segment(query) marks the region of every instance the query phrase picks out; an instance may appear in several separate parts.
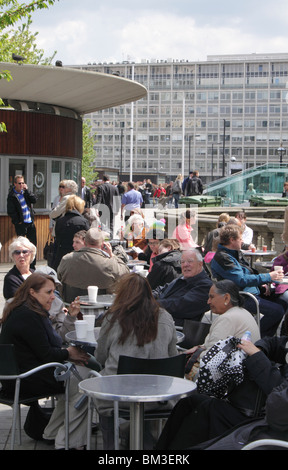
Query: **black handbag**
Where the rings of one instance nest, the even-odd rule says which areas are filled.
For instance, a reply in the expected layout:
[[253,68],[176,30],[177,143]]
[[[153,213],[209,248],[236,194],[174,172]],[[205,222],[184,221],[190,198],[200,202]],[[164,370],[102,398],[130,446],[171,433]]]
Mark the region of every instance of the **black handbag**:
[[29,408],[24,425],[24,430],[27,435],[31,438],[35,440],[43,440],[43,435],[45,428],[48,424],[52,414],[54,408],[44,408],[39,405],[35,403]]
[[47,262],[48,266],[52,267],[52,264],[54,255],[55,243],[53,237],[49,234],[44,248],[43,251],[43,256],[46,261],[47,259]]

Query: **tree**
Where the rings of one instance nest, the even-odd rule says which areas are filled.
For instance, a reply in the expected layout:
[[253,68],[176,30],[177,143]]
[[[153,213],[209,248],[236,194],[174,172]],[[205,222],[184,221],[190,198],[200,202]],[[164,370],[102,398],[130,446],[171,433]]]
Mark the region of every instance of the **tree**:
[[43,49],[38,49],[36,43],[38,32],[32,33],[29,28],[32,23],[32,19],[29,15],[25,23],[24,23],[16,29],[11,28],[0,35],[0,62],[13,62],[12,53],[25,57],[27,63],[31,64],[46,65],[50,65],[56,53],[56,50],[52,56],[45,58]]
[[0,0],[0,30],[3,30],[8,27],[14,25],[18,21],[29,16],[33,12],[39,9],[43,9],[48,8],[56,2],[56,0],[37,0],[27,3],[20,3],[16,0]]
[[90,120],[86,119],[83,122],[83,146],[82,169],[82,176],[84,176],[86,180],[87,184],[91,184],[97,177],[98,173],[95,173],[93,164],[95,156],[94,147],[93,148],[94,141],[94,137],[92,134],[92,129]]

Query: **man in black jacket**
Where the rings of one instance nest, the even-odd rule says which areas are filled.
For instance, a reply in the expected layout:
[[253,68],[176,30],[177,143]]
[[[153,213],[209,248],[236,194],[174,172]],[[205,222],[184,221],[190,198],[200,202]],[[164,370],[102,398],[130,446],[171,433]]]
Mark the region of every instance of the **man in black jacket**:
[[[119,192],[117,186],[110,183],[109,179],[105,174],[103,177],[103,184],[99,185],[97,189],[96,204],[99,208],[99,210],[101,213],[101,222],[105,225],[110,228],[111,234],[113,236],[114,217],[119,211],[120,207]],[[102,208],[98,206],[102,204]]]
[[[36,228],[34,222],[34,213],[32,204],[36,203],[37,198],[30,190],[29,192],[27,185],[24,181],[24,177],[21,175],[16,175],[14,179],[14,187],[10,191],[7,198],[7,212],[11,219],[14,225],[17,236],[25,236],[37,247],[37,243]],[[36,264],[34,259],[33,266]]]
[[182,251],[181,262],[181,267],[182,275],[168,284],[153,291],[153,295],[157,299],[158,303],[170,313],[175,321],[175,324],[180,326],[184,324],[184,319],[191,319],[196,321],[200,321],[205,312],[210,309],[207,304],[210,289],[212,282],[203,268],[203,263],[202,256],[197,250],[193,250]]

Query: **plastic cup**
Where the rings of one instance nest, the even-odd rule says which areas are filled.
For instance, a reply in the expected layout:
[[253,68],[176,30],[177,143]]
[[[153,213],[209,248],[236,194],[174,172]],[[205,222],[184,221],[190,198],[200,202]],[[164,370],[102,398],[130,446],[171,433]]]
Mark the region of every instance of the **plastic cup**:
[[77,320],[75,321],[75,325],[76,335],[77,339],[83,339],[86,337],[87,333],[88,325],[86,321],[82,320]]
[[274,266],[274,271],[283,271],[283,266]]
[[95,323],[95,317],[94,313],[93,315],[88,314],[84,314],[83,320],[86,322],[87,322],[87,331],[92,331],[94,329]]
[[267,245],[264,245],[262,246],[263,252],[267,252]]
[[88,294],[89,302],[96,303],[97,301],[98,287],[96,286],[88,286],[87,291],[88,289]]
[[256,252],[256,247],[254,246],[251,247],[251,252],[254,253]]

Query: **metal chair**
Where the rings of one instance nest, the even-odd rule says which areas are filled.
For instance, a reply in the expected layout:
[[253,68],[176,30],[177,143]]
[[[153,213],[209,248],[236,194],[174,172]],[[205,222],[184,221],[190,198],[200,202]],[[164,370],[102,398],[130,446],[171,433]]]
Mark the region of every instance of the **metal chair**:
[[203,344],[206,337],[209,332],[212,323],[205,323],[201,321],[196,321],[188,319],[185,319],[183,325],[183,333],[185,337],[183,341],[179,344],[180,348],[188,349],[194,346]]
[[15,380],[15,390],[13,398],[8,398],[0,389],[0,403],[12,407],[13,411],[12,420],[11,450],[14,450],[16,431],[17,426],[18,428],[18,437],[19,445],[21,445],[21,415],[20,404],[28,406],[33,402],[39,399],[48,398],[45,394],[38,396],[21,397],[20,393],[21,389],[21,380],[26,378],[42,370],[53,367],[59,374],[54,378],[59,381],[65,381],[65,449],[69,450],[69,402],[68,398],[69,388],[69,370],[68,365],[56,362],[48,363],[32,369],[24,373],[19,373],[19,369],[17,363],[14,345],[10,344],[0,344],[0,382],[7,380],[11,381]]
[[288,448],[288,442],[286,441],[275,439],[261,439],[252,442],[245,445],[241,450],[252,450],[261,447],[266,446],[281,447]]
[[242,295],[250,297],[254,302],[256,307],[256,316],[253,312],[249,312],[252,314],[256,321],[259,328],[260,330],[260,315],[259,302],[255,295],[252,294],[252,293],[244,291],[242,291],[238,292]]

